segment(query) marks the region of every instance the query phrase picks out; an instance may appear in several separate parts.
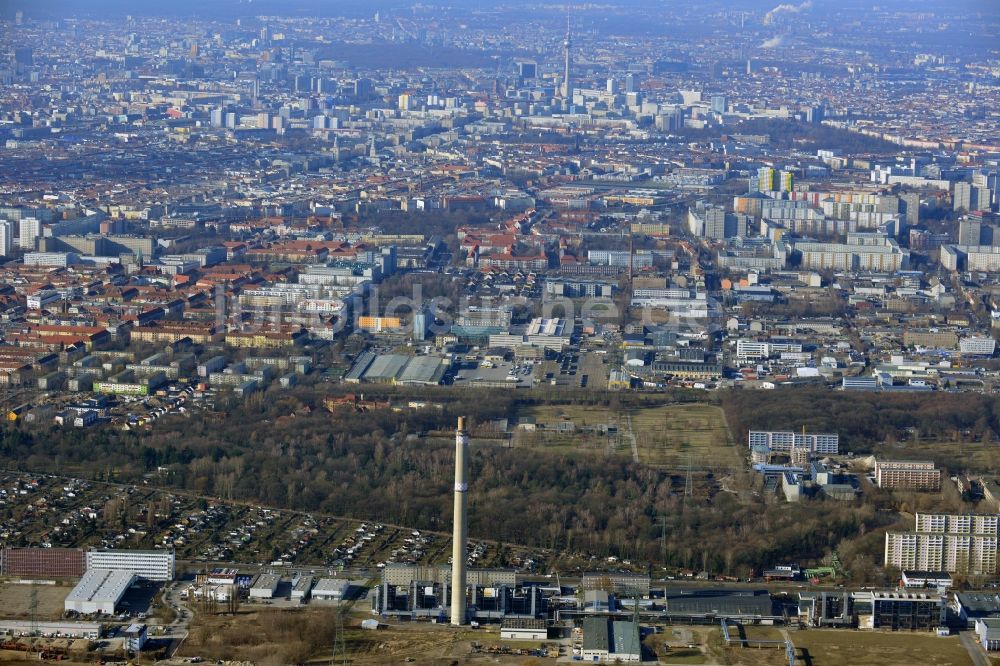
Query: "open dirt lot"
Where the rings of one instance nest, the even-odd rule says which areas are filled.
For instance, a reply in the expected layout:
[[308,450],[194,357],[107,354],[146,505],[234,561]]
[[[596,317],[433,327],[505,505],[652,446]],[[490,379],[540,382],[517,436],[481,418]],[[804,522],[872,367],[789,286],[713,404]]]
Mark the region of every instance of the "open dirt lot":
[[[196,614],[190,635],[177,656],[200,656],[207,659],[244,660],[262,664],[283,664],[318,659],[329,659],[333,654],[334,621],[331,607],[294,611],[260,610],[242,611],[236,616]],[[360,621],[372,616],[362,612],[354,612],[345,618],[344,645],[350,663],[376,665],[402,663],[409,658],[416,664],[467,663],[522,664],[527,657],[523,655],[489,653],[490,646],[531,649],[539,645],[499,640],[499,627],[455,630],[449,626],[424,623],[391,623],[376,631],[360,630]],[[484,648],[481,654],[473,654],[474,642]]]
[[64,608],[64,600],[72,588],[67,585],[39,585],[35,586],[3,582],[0,586],[0,617],[7,619],[21,619],[30,618],[31,610],[32,586],[37,590],[37,615],[39,619],[50,620],[61,619]]
[[[599,453],[603,455],[612,454],[630,455],[630,451],[622,436],[613,429],[620,430],[619,415],[607,408],[581,405],[556,405],[530,408],[520,415],[534,418],[537,429],[533,432],[517,430],[513,442],[514,446],[525,446],[549,449],[563,449],[567,451]],[[558,430],[557,425],[573,423],[573,430]],[[600,426],[609,426],[614,430],[610,433],[601,430]]]

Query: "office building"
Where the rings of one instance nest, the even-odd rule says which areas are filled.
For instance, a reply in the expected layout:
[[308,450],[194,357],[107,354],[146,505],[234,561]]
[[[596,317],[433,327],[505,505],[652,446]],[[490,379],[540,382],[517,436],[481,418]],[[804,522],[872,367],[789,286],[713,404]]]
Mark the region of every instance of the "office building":
[[990,357],[995,353],[996,347],[996,341],[993,337],[977,336],[962,338],[959,342],[959,349],[963,356],[981,356]]
[[953,577],[946,572],[940,571],[936,572],[913,570],[906,570],[902,572],[900,583],[904,589],[923,588],[948,589],[953,586],[954,582]]
[[86,569],[105,569],[119,571],[126,571],[146,579],[157,581],[166,581],[173,580],[175,573],[175,553],[171,550],[133,550],[93,549],[86,552]]
[[736,359],[741,362],[764,359],[784,353],[802,354],[802,343],[796,340],[786,339],[774,339],[767,341],[762,341],[742,338],[737,340]]
[[918,461],[898,461],[876,460],[875,466],[876,484],[879,488],[896,489],[929,490],[939,490],[941,483],[941,471],[935,468],[934,462]]
[[639,93],[641,88],[641,77],[639,73],[631,72],[625,76],[625,94],[634,93]]
[[72,252],[26,252],[23,257],[23,264],[30,266],[43,266],[60,267],[64,268],[70,265],[79,263],[80,259],[79,254]]
[[628,250],[588,250],[588,263],[592,265],[611,266],[626,268],[631,265],[633,269],[647,268],[653,266],[653,255],[648,252],[637,252],[630,254]]

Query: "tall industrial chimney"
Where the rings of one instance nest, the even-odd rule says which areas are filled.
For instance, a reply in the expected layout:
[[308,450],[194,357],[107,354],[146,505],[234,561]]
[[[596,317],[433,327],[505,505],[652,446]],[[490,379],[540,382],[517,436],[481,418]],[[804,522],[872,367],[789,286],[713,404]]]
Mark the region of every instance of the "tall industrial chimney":
[[451,625],[458,626],[466,623],[466,582],[467,518],[466,514],[467,466],[468,437],[464,431],[465,417],[459,417],[456,433],[454,501],[454,518],[451,586]]

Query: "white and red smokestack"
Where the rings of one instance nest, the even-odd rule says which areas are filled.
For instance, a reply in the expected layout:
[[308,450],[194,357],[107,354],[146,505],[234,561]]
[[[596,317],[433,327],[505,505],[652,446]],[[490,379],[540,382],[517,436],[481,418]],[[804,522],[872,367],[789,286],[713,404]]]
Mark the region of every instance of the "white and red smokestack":
[[466,624],[466,599],[467,517],[466,494],[468,488],[467,469],[468,437],[464,430],[465,421],[464,417],[459,417],[456,433],[453,543],[451,585],[451,625],[458,626]]

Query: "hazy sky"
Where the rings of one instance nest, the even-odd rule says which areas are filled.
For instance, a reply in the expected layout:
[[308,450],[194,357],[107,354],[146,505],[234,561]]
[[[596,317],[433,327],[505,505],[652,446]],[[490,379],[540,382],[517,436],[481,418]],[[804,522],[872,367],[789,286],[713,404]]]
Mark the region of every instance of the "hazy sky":
[[[203,15],[215,18],[228,16],[279,15],[372,15],[376,9],[406,11],[416,0],[171,0],[167,2],[152,2],[142,0],[0,0],[0,10],[7,18],[20,8],[30,16],[90,16],[131,14],[136,15]],[[826,8],[856,8],[860,11],[876,6],[916,10],[935,8],[945,11],[976,11],[993,14],[1000,13],[1000,0],[865,0],[812,0],[812,10],[821,12]],[[702,0],[699,6],[742,8],[765,11],[778,4],[780,0]],[[597,0],[596,4],[624,6],[637,5],[648,7],[679,5],[678,0]],[[495,6],[500,3],[479,0],[441,0],[440,5],[454,7],[481,8]],[[527,7],[538,6],[537,2],[515,1],[503,3],[509,6],[523,5]],[[423,5],[439,4],[433,0],[424,0]],[[552,5],[562,4],[557,0]]]

